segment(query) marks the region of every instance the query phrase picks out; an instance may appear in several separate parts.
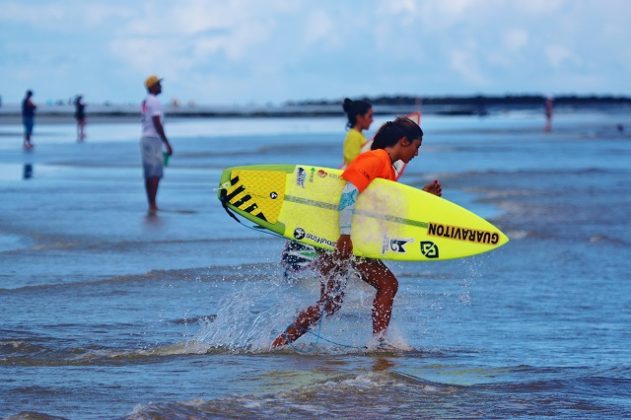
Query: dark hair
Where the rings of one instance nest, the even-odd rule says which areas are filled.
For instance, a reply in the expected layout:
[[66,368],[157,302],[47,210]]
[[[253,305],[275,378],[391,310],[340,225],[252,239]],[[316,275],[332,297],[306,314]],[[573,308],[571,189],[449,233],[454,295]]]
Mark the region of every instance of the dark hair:
[[33,94],[32,90],[27,90],[26,92],[26,96],[29,97],[33,95]]
[[354,101],[346,97],[343,102],[343,109],[348,117],[347,127],[352,128],[356,123],[356,119],[358,115],[363,115],[367,113],[373,106],[368,102],[363,100],[356,100]]
[[410,141],[417,139],[422,139],[423,135],[422,129],[413,121],[406,117],[399,117],[394,121],[390,121],[381,126],[375,136],[370,150],[382,149],[386,147],[395,145],[400,138],[405,137]]

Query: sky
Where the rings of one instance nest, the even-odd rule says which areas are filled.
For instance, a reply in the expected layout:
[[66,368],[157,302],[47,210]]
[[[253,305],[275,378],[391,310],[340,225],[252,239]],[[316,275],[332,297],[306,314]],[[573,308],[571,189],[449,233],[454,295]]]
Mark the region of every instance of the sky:
[[142,82],[152,72],[163,78],[163,98],[213,105],[281,104],[287,101],[313,100],[363,96],[406,95],[423,97],[448,95],[565,94],[631,95],[631,1],[625,0],[155,0],[134,1],[124,0],[0,0],[0,95],[5,103],[19,103],[26,89],[33,89],[39,102],[84,95],[86,102],[137,103],[146,94]]

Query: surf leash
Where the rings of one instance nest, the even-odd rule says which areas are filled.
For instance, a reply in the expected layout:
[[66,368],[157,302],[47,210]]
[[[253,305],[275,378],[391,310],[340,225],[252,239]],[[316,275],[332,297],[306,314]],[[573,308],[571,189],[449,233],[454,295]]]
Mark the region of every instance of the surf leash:
[[[321,340],[339,347],[361,350],[367,350],[368,346],[358,346],[340,343],[324,337],[321,333],[323,321],[325,317],[325,310],[323,307],[320,311],[320,316],[318,322],[317,333],[308,329],[305,333],[316,337],[315,345],[317,346],[320,340]],[[343,292],[347,286],[350,274],[349,269],[346,268],[338,274],[343,280],[337,283],[335,287],[331,292],[336,296]],[[307,353],[298,350],[290,341],[289,346],[295,351],[301,353]]]

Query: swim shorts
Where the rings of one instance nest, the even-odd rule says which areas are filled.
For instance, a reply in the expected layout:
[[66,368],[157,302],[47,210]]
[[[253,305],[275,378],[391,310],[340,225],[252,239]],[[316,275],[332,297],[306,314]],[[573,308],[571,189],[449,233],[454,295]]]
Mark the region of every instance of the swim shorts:
[[161,178],[163,175],[163,165],[162,142],[160,138],[156,137],[141,137],[141,152],[145,179],[156,177]]

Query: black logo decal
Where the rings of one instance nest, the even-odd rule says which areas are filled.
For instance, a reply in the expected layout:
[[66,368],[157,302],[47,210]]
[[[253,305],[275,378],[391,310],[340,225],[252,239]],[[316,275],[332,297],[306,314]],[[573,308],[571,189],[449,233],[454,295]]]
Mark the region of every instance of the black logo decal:
[[405,250],[404,245],[409,241],[407,240],[403,240],[391,239],[389,245],[391,250],[395,252],[401,253],[405,253]]
[[276,199],[278,196],[279,195],[275,192],[271,192],[270,194],[270,198],[272,199]]
[[294,238],[298,240],[303,239],[305,236],[305,231],[301,228],[296,228],[293,233]]
[[426,257],[430,259],[438,258],[439,256],[439,251],[438,246],[434,243],[430,241],[421,241],[420,244],[420,250],[422,254]]

